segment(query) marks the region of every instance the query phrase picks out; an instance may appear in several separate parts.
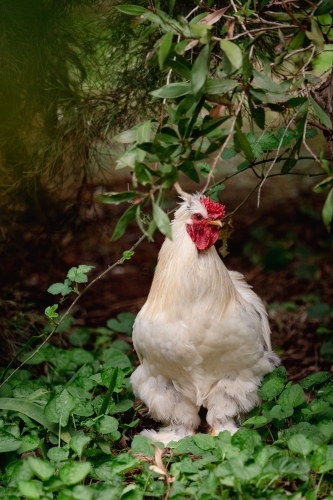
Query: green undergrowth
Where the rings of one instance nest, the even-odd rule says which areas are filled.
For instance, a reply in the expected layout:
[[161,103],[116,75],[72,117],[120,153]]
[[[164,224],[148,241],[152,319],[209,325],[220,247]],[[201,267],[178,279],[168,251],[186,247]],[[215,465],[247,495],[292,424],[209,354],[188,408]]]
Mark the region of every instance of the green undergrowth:
[[136,406],[129,381],[135,361],[130,337],[134,316],[123,312],[100,329],[73,328],[70,316],[62,324],[58,339],[67,341],[63,348],[47,344],[0,388],[0,498],[11,500],[24,499],[95,500],[111,499],[134,500],[157,498],[208,500],[213,499],[279,499],[305,500],[333,498],[333,381],[330,373],[321,372],[308,376],[298,384],[288,383],[285,369],[280,367],[266,377],[260,390],[262,406],[253,410],[234,437],[225,431],[215,438],[207,434],[197,434],[182,440],[161,454],[162,445],[154,446],[149,439],[138,434],[141,429],[140,406]]

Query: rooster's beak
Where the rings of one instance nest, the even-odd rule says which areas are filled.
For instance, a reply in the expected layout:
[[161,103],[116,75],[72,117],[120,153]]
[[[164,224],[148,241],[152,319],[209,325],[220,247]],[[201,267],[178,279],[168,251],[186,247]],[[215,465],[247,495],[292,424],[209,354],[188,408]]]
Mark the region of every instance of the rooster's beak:
[[222,222],[219,220],[210,220],[212,221],[208,221],[207,225],[208,223],[208,225],[217,226],[221,228],[222,226]]

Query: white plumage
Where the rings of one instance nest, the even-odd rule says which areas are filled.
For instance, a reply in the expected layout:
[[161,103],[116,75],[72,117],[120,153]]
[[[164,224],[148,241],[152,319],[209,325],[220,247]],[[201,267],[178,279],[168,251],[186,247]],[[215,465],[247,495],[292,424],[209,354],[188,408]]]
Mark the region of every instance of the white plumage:
[[224,214],[224,207],[199,194],[188,197],[180,206],[172,223],[172,240],[166,239],[163,243],[150,292],[146,302],[136,318],[133,331],[134,346],[141,363],[132,375],[131,380],[135,395],[146,404],[152,417],[167,427],[158,432],[150,431],[142,432],[153,439],[167,444],[194,433],[200,423],[199,411],[201,406],[207,409],[207,421],[214,436],[225,429],[236,433],[241,416],[260,402],[256,392],[264,374],[268,373],[280,362],[271,349],[270,332],[264,305],[239,273],[227,270],[213,245],[218,236],[218,226]]

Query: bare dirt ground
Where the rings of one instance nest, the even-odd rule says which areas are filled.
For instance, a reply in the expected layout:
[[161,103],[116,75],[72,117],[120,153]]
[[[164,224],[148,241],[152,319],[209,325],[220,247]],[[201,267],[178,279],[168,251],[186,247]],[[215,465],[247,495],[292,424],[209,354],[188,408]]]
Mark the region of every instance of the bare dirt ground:
[[[331,336],[315,333],[319,326],[323,325],[328,329],[332,329],[332,315],[321,318],[308,318],[308,308],[316,304],[333,305],[333,275],[332,238],[322,224],[320,215],[323,199],[311,192],[308,185],[281,183],[266,187],[259,209],[256,205],[256,195],[252,196],[239,210],[234,217],[234,232],[229,242],[229,254],[224,261],[228,268],[242,272],[247,280],[268,306],[272,335],[272,342],[289,374],[290,379],[297,380],[312,372],[320,370],[332,370],[332,363],[323,359],[320,352],[321,346]],[[138,239],[140,232],[135,223],[131,224],[123,238],[115,243],[109,241],[117,219],[125,208],[121,205],[117,206],[95,204],[83,206],[80,220],[75,224],[68,225],[65,220],[59,226],[45,234],[41,233],[38,238],[34,237],[34,221],[23,224],[19,233],[12,234],[3,254],[0,265],[5,300],[14,299],[24,303],[34,303],[33,310],[42,313],[45,307],[56,301],[46,292],[49,285],[58,281],[63,281],[69,268],[83,263],[96,266],[90,277],[95,277],[120,257],[123,251],[129,249]],[[156,234],[154,243],[143,241],[137,249],[133,258],[122,266],[118,266],[84,295],[74,310],[75,325],[104,326],[107,319],[114,317],[120,312],[138,312],[145,300],[151,283],[159,249],[163,241],[162,235]],[[226,204],[228,212],[238,206],[249,192],[249,185],[229,185],[221,194],[221,201]],[[176,196],[172,192],[167,202],[170,208],[174,207]],[[9,319],[13,322],[13,313],[9,309]]]

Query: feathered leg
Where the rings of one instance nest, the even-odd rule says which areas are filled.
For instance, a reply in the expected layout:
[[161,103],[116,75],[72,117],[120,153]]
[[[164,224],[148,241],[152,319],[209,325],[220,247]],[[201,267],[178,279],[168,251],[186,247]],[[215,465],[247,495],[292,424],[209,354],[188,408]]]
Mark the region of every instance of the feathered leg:
[[224,430],[228,430],[232,435],[239,429],[235,421],[239,421],[243,414],[248,412],[260,403],[260,399],[257,394],[257,391],[261,381],[261,377],[255,377],[249,378],[241,373],[236,375],[234,379],[228,378],[221,379],[217,384],[212,392],[207,399],[206,404],[208,410],[206,419],[211,428],[211,435],[217,435]]
[[153,377],[146,366],[142,363],[131,376],[131,381],[134,394],[146,404],[153,419],[167,426],[158,432],[151,430],[144,430],[142,434],[156,441],[162,442],[166,445],[171,441],[177,441],[188,435],[193,435],[200,423],[200,418],[198,414],[199,408],[175,389],[172,381],[160,375]]

